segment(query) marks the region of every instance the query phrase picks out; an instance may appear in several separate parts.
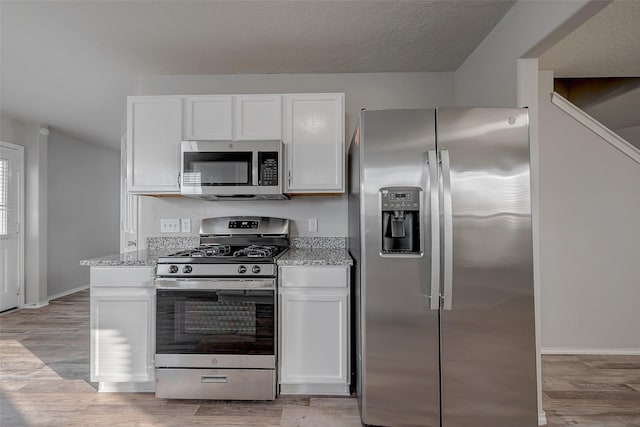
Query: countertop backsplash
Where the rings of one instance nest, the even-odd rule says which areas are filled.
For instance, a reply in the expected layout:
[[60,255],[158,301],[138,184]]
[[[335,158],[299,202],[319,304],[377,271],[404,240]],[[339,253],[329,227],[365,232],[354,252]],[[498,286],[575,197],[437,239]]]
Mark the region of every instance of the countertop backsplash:
[[342,248],[346,248],[346,237],[314,237],[305,236],[301,237],[291,237],[291,247],[301,249],[321,249]]
[[169,253],[181,250],[195,247],[199,245],[199,236],[162,236],[160,237],[147,237],[146,239],[147,249],[151,252],[162,252]]
[[[154,252],[168,252],[192,248],[199,245],[199,236],[162,236],[158,237],[146,237],[147,250]],[[301,237],[291,237],[291,247],[301,249],[319,249],[346,248],[346,237],[317,237],[301,236]]]

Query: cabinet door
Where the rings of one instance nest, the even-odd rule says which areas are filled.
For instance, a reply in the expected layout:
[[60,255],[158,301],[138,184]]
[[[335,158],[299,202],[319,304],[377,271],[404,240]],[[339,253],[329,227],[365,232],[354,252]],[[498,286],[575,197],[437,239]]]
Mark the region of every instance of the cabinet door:
[[347,383],[348,368],[347,361],[347,312],[348,298],[345,292],[332,295],[313,295],[301,293],[281,293],[281,364],[280,379],[281,383],[298,384]]
[[90,321],[91,325],[91,381],[100,382],[143,382],[154,381],[154,367],[153,363],[155,320],[153,297],[153,290],[145,289],[135,290],[131,289],[111,288],[98,289],[92,288]]
[[285,135],[284,139],[287,158],[287,191],[297,193],[344,192],[344,94],[305,94],[303,95],[288,95],[285,99]]
[[185,100],[185,139],[190,140],[232,140],[232,96],[187,96]]
[[282,139],[282,116],[281,95],[242,95],[240,96],[235,96],[235,112],[234,119],[236,140],[278,140]]
[[129,97],[127,101],[127,165],[128,191],[145,194],[179,193],[178,179],[179,167],[179,148],[183,133],[182,98],[177,96],[154,96],[150,97]]

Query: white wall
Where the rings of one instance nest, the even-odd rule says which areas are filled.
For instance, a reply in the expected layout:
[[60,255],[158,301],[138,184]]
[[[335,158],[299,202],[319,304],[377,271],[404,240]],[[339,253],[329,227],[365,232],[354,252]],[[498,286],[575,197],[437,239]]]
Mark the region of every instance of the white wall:
[[47,301],[47,142],[47,136],[40,134],[40,123],[23,121],[10,116],[5,113],[0,113],[0,140],[23,146],[25,147],[25,222],[24,226],[25,236],[25,304],[30,305],[43,303]]
[[540,88],[540,178],[541,312],[542,351],[559,352],[592,352],[599,353],[632,351],[640,352],[640,311],[638,307],[640,292],[640,165],[552,104],[549,95],[553,88],[553,75],[549,72],[541,73]]
[[608,4],[608,1],[575,0],[569,1],[545,0],[518,1],[458,69],[455,74],[455,85],[454,92],[455,104],[459,106],[487,106],[516,107],[517,87],[517,60],[524,57],[535,58],[564,37]]
[[89,284],[89,268],[80,266],[80,260],[102,256],[119,252],[119,230],[120,198],[120,154],[116,151],[75,139],[57,131],[51,130],[48,143],[48,284],[47,291],[49,296],[57,295]]
[[[453,73],[383,73],[356,74],[238,75],[160,76],[150,76],[141,78],[135,91],[136,95],[265,93],[336,92],[344,92],[346,113],[345,140],[348,145],[358,120],[359,111],[363,108],[371,109],[382,108],[410,108],[449,105],[453,105]],[[197,234],[200,218],[223,215],[252,215],[283,216],[293,220],[292,235],[347,236],[347,209],[346,196],[329,196],[297,197],[289,201],[270,201],[210,202],[180,198],[140,197],[139,246],[144,247],[146,237],[159,235],[159,218],[192,217],[192,234]],[[307,218],[318,218],[318,233],[308,233]]]

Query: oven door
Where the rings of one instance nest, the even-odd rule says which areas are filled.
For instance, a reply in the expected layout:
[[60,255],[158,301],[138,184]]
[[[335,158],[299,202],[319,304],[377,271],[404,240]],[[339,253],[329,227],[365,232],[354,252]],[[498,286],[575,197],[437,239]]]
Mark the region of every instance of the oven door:
[[179,282],[174,282],[174,286],[156,286],[156,368],[168,367],[229,368],[256,368],[275,369],[276,322],[275,289],[234,289],[228,284],[234,281],[226,281],[226,289],[212,289],[214,282],[202,282],[202,289],[194,289],[193,282],[188,282],[189,286],[181,288]]

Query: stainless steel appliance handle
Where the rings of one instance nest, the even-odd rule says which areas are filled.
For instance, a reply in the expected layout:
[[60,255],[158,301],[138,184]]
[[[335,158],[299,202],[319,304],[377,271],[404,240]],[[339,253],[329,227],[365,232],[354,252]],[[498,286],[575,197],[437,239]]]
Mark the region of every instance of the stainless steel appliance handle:
[[452,199],[451,190],[450,163],[449,152],[443,149],[440,153],[442,169],[443,197],[443,235],[444,239],[443,261],[443,286],[444,290],[443,295],[443,306],[444,310],[452,310],[452,290],[453,284],[452,280],[453,264],[453,247],[452,224]]
[[227,383],[227,377],[225,376],[206,376],[202,375],[201,378],[200,382],[203,383]]
[[275,290],[275,279],[255,280],[230,279],[228,280],[195,280],[155,279],[155,285],[156,289],[161,290],[213,290],[236,289],[241,290],[246,289]]
[[258,151],[254,151],[252,154],[252,173],[251,171],[252,177],[252,185],[254,186],[258,186],[259,184],[259,169],[258,160],[259,156],[258,155]]
[[427,152],[429,175],[430,180],[429,187],[430,224],[431,240],[431,279],[429,301],[429,308],[432,310],[438,310],[440,305],[439,290],[440,292],[440,240],[439,235],[440,231],[439,200],[439,187],[438,170],[439,172],[437,153],[434,149]]

